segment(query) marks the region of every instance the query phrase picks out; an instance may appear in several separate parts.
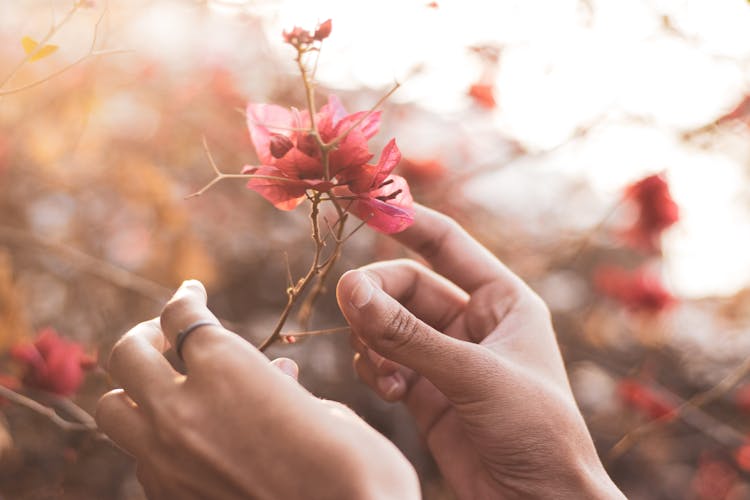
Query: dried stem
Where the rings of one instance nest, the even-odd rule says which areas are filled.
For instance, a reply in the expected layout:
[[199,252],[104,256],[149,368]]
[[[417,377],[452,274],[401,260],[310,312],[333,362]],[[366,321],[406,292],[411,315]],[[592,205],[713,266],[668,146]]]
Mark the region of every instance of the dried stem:
[[349,326],[343,326],[341,327],[330,328],[317,330],[294,332],[286,332],[281,334],[281,338],[297,338],[313,336],[330,334],[347,332],[351,331]]
[[[53,79],[85,61],[90,58],[101,56],[131,52],[130,50],[115,49],[105,50],[95,50],[100,24],[109,10],[105,7],[95,25],[92,41],[88,52],[73,62],[43,78],[25,85],[7,90],[1,90],[0,91],[0,97],[17,93],[39,86]],[[59,30],[62,26],[68,22],[79,6],[77,1],[74,6],[58,24],[52,27],[45,38],[40,41],[35,49],[28,54],[11,72],[0,84],[0,89],[4,87],[18,72]]]
[[[668,413],[657,419],[648,422],[634,429],[621,438],[610,450],[607,455],[607,459],[610,463],[622,456],[647,435],[671,422],[675,417],[686,420],[686,416],[703,406],[717,399],[730,390],[750,372],[750,357],[734,369],[716,385],[684,401],[673,411]],[[703,414],[700,419],[706,420],[707,415]]]
[[211,181],[198,191],[186,196],[185,199],[188,199],[200,196],[203,194],[217,183],[226,179],[248,179],[253,178],[279,181],[286,182],[296,182],[292,179],[282,177],[251,174],[228,174],[221,171],[214,160],[207,143],[205,136],[203,136],[202,141],[204,150],[211,166],[216,175]]
[[59,416],[55,410],[13,390],[0,385],[0,397],[8,400],[15,404],[19,405],[48,418],[49,420],[60,428],[67,431],[83,431],[99,433],[98,429],[93,419],[86,413],[88,418],[80,418],[80,412],[85,412],[68,400],[65,410],[69,410],[69,405],[75,406],[78,410],[70,413],[81,421],[74,422],[67,420]]
[[18,229],[6,226],[0,226],[0,241],[9,242],[20,247],[35,247],[50,251],[72,263],[84,271],[123,288],[133,291],[158,302],[163,302],[172,294],[169,289],[159,284],[76,249]]
[[263,341],[259,347],[260,352],[265,350],[281,338],[281,331],[293,308],[300,295],[302,294],[308,285],[320,271],[320,262],[324,244],[321,236],[319,224],[319,210],[321,193],[317,192],[312,197],[312,207],[310,217],[312,228],[312,238],[315,245],[315,251],[312,263],[307,273],[303,277],[299,279],[295,285],[287,288],[287,302],[282,312],[272,333]]

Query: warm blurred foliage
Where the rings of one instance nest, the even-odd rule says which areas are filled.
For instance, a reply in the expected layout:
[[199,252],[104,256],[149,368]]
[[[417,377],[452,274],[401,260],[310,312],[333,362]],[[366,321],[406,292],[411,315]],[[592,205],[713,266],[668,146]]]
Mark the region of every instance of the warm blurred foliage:
[[[277,25],[290,27],[301,21],[282,16],[276,2],[85,1],[52,40],[45,40],[52,7],[60,23],[73,0],[24,0],[0,6],[0,385],[54,409],[75,427],[66,428],[47,416],[0,396],[0,498],[142,499],[131,460],[92,432],[81,409],[92,413],[98,396],[111,387],[102,367],[115,340],[134,323],[157,315],[170,290],[187,278],[201,279],[209,288],[209,304],[226,325],[256,344],[266,336],[285,300],[285,250],[295,276],[302,272],[309,257],[309,232],[304,211],[282,213],[238,181],[224,181],[196,199],[183,199],[210,181],[212,173],[201,145],[203,135],[222,170],[235,173],[256,160],[244,121],[247,101],[302,106],[304,97]],[[642,112],[607,102],[601,116],[583,117],[555,142],[560,118],[574,111],[556,94],[548,99],[542,84],[527,86],[531,127],[512,122],[520,109],[503,64],[518,64],[515,53],[543,38],[545,30],[531,30],[517,48],[498,40],[467,43],[456,48],[471,67],[459,89],[430,76],[431,66],[414,60],[401,94],[385,104],[378,148],[395,135],[405,156],[397,171],[410,181],[415,200],[451,214],[535,288],[550,305],[575,393],[610,473],[631,499],[750,499],[750,395],[750,291],[739,286],[720,296],[675,290],[664,276],[715,275],[707,266],[674,269],[684,251],[681,201],[690,204],[688,214],[713,210],[711,184],[674,197],[669,183],[683,174],[678,160],[699,159],[684,168],[691,172],[731,160],[737,167],[742,191],[747,193],[750,109],[742,90],[714,110],[678,123],[660,116],[659,75],[649,79],[656,66],[635,67],[647,81]],[[402,408],[380,402],[354,379],[346,335],[333,334],[273,347],[271,357],[283,353],[300,362],[303,383],[319,395],[344,401],[397,443],[418,467],[427,499],[451,498]],[[673,20],[663,2],[642,1],[652,32],[675,45],[702,48],[732,68],[748,68],[750,51],[726,55],[707,36]],[[381,82],[354,81],[336,87],[324,74],[346,63],[334,50],[322,55],[320,100],[334,90],[350,109],[365,109],[390,88]],[[375,260],[402,256],[404,252],[387,237],[365,229],[352,238],[335,273]],[[615,1],[589,1],[555,3],[576,5],[575,33],[587,33]],[[320,303],[311,327],[332,328],[344,324],[330,292]],[[450,16],[456,2],[416,2],[403,7],[409,16]],[[469,29],[470,19],[495,18],[480,2],[464,9],[465,28],[454,18],[440,44]],[[409,77],[452,103],[447,112],[416,98]],[[733,204],[744,218],[711,221],[730,226],[731,234],[748,234],[746,197]],[[567,165],[580,162],[613,176],[608,189]],[[317,18],[333,17],[342,38],[361,29],[338,17],[335,5]],[[698,236],[721,270],[726,245]],[[621,163],[634,150],[648,158],[626,173]],[[680,110],[700,108],[700,95],[683,95]],[[530,58],[553,78],[561,78],[545,60]],[[534,140],[529,131],[536,125],[553,131]],[[586,98],[588,81],[571,78],[581,95]],[[705,1],[727,17],[726,2]],[[568,22],[538,9],[536,16]],[[564,47],[550,59],[567,61]],[[99,369],[88,365],[98,352]]]

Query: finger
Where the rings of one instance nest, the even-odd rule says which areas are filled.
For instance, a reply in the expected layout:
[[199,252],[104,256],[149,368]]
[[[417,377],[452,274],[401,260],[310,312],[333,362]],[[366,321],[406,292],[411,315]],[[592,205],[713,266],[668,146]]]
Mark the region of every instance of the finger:
[[110,374],[125,390],[130,398],[146,409],[153,407],[167,393],[174,388],[176,379],[179,375],[172,367],[162,353],[166,347],[166,340],[159,326],[158,320],[153,320],[139,324],[130,330],[116,343],[111,352],[108,364],[108,370]]
[[176,346],[176,338],[179,332],[199,322],[208,322],[213,324],[202,326],[192,331],[184,341],[181,352],[188,370],[212,359],[211,353],[214,346],[223,342],[236,342],[239,338],[221,326],[218,320],[207,307],[207,294],[202,284],[196,280],[188,280],[183,283],[164,307],[160,316],[161,329],[172,346]]
[[356,353],[353,360],[353,364],[356,372],[360,379],[365,383],[383,399],[390,402],[401,400],[406,393],[407,387],[406,381],[401,373],[397,372],[393,372],[387,375],[380,375],[373,364],[366,356]]
[[419,254],[440,274],[470,293],[491,281],[499,280],[506,284],[510,290],[518,289],[523,283],[488,250],[474,239],[452,219],[440,213],[415,203],[416,216],[414,224],[402,232],[392,235],[395,239]]
[[273,359],[270,364],[278,368],[281,372],[290,377],[296,381],[298,381],[299,372],[299,368],[296,362],[288,358],[282,358]]
[[465,308],[469,300],[468,294],[451,282],[424,266],[412,260],[406,259],[400,259],[391,261],[380,262],[361,267],[360,271],[366,272],[385,292],[403,305],[417,317],[439,331],[444,331]]
[[134,402],[120,388],[104,394],[98,401],[95,414],[95,418],[98,428],[108,436],[121,448],[131,455],[138,457],[143,455],[148,449],[150,441],[147,422]]
[[383,356],[414,370],[428,379],[447,397],[455,402],[486,396],[486,389],[481,382],[488,373],[497,373],[496,361],[483,347],[440,333],[416,317],[393,298],[384,292],[366,273],[359,271],[350,271],[341,278],[338,289],[339,305],[354,333],[358,335],[367,346]]

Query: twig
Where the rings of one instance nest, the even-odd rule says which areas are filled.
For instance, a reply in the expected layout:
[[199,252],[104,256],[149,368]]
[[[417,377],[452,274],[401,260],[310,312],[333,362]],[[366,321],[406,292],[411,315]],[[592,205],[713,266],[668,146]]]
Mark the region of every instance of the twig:
[[[672,421],[676,417],[686,421],[686,415],[691,414],[695,415],[694,411],[720,397],[731,389],[746,375],[750,372],[750,357],[736,367],[716,385],[682,402],[675,410],[635,428],[620,439],[610,450],[607,455],[607,460],[611,462],[616,460],[630,450],[633,446],[647,435]],[[712,418],[705,414],[701,414],[700,419],[704,420]],[[703,426],[698,426],[704,431]]]
[[8,388],[0,385],[0,397],[1,397],[46,417],[56,425],[62,429],[68,431],[78,431],[99,432],[97,427],[93,419],[85,422],[73,422],[62,418],[53,409],[42,404],[30,398]]
[[[0,90],[0,97],[6,96],[34,88],[47,82],[66,72],[81,63],[90,58],[101,56],[108,55],[132,52],[131,50],[115,49],[95,51],[95,48],[98,37],[98,32],[100,24],[108,11],[108,7],[105,7],[95,25],[93,38],[88,52],[73,62],[57,71],[41,79],[22,86],[7,90]],[[27,55],[27,56],[0,85],[0,89],[5,86],[20,69],[51,37],[57,31],[66,23],[78,7],[78,2],[69,13],[52,31],[45,39],[40,42],[34,50]]]
[[345,138],[357,127],[366,119],[370,116],[402,85],[398,82],[395,82],[394,86],[383,96],[379,99],[373,107],[364,114],[345,131],[331,141],[322,145],[327,149],[331,149],[338,145]]
[[343,326],[332,328],[307,331],[295,332],[286,332],[281,334],[281,338],[290,337],[297,338],[304,337],[337,333],[341,333],[350,331],[350,326]]
[[252,174],[228,174],[220,171],[214,160],[207,144],[205,136],[203,136],[202,141],[204,150],[211,166],[216,175],[210,182],[198,191],[184,197],[188,199],[200,196],[217,183],[225,179],[248,179],[253,178],[279,181],[286,182],[297,182],[293,179],[281,177]]
[[171,290],[146,278],[134,274],[126,270],[76,249],[18,229],[6,226],[0,226],[0,241],[10,242],[20,246],[30,246],[42,248],[60,256],[76,265],[84,271],[110,282],[120,287],[128,289],[161,303],[171,296]]
[[261,352],[265,350],[281,338],[281,331],[298,298],[304,291],[313,278],[320,272],[319,265],[324,243],[320,236],[319,219],[319,207],[321,194],[317,192],[313,195],[312,208],[310,216],[312,228],[312,236],[315,246],[314,258],[308,271],[294,286],[287,289],[287,302],[282,312],[272,333],[260,344],[259,349]]

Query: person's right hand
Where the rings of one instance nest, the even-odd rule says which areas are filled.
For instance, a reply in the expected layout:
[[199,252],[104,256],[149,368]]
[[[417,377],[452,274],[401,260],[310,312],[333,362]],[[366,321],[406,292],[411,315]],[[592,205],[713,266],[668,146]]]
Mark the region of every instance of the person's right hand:
[[535,293],[451,219],[431,210],[418,206],[415,225],[394,237],[423,257],[435,271],[408,259],[377,263],[344,274],[336,290],[340,307],[351,327],[356,369],[360,377],[384,400],[404,401],[446,479],[461,499],[510,498],[624,498],[608,477],[598,457],[591,438],[571,391],[546,305]]

